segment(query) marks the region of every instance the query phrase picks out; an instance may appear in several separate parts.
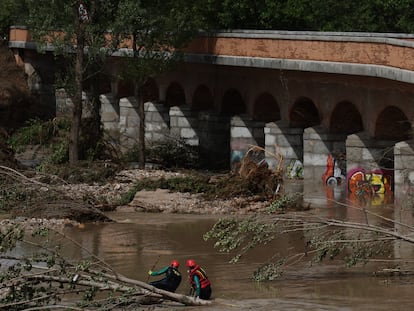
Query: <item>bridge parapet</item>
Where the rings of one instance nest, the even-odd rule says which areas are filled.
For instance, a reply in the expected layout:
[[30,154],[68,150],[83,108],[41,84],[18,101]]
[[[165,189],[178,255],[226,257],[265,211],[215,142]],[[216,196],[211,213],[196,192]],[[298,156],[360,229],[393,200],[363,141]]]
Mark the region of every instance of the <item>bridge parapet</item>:
[[[187,61],[228,65],[245,66],[265,68],[348,74],[380,77],[410,83],[414,83],[414,51],[414,35],[405,34],[372,33],[350,32],[314,32],[235,30],[210,33],[203,33],[191,42],[185,50],[187,54]],[[10,28],[10,36],[9,47],[20,49],[35,49],[36,45],[32,42],[29,30],[21,25]],[[130,48],[127,43],[126,48]]]
[[413,36],[387,36],[379,34],[369,36],[358,33],[323,33],[281,32],[224,32],[217,33],[210,37],[205,36],[197,38],[189,47],[189,51],[193,53],[201,53],[213,55],[229,55],[234,56],[302,60],[310,60],[326,62],[356,63],[388,66],[410,70],[414,69]]

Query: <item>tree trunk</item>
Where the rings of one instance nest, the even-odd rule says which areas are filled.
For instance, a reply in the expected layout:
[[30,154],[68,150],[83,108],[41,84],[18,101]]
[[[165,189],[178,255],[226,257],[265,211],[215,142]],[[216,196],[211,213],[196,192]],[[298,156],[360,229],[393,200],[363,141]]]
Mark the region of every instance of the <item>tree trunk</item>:
[[82,109],[83,71],[84,46],[85,44],[85,31],[84,26],[79,20],[77,12],[77,8],[75,5],[74,10],[76,10],[75,18],[76,32],[77,41],[76,50],[75,79],[75,88],[72,100],[73,100],[73,108],[71,124],[69,147],[69,163],[73,164],[77,162],[79,158],[79,139],[82,113]]
[[139,168],[144,169],[146,160],[145,157],[145,109],[143,101],[143,99],[141,91],[142,88],[140,83],[136,82],[135,85],[135,99],[138,105],[139,125],[139,130],[138,137],[139,143],[138,154],[139,164]]
[[[137,79],[134,84],[134,95],[136,102],[138,106],[139,124],[139,128],[138,141],[139,145],[138,152],[139,168],[144,169],[145,167],[145,112],[142,93],[143,79]],[[138,57],[137,52],[137,38],[135,33],[133,36],[132,48],[133,52],[133,58]]]
[[88,132],[83,134],[83,136],[87,136],[85,140],[89,147],[99,152],[98,148],[98,144],[102,141],[103,133],[103,128],[101,120],[100,109],[101,111],[101,105],[99,89],[99,75],[97,74],[98,70],[96,67],[95,69],[91,74],[93,77],[91,83],[91,91],[92,113],[90,123],[88,127]]

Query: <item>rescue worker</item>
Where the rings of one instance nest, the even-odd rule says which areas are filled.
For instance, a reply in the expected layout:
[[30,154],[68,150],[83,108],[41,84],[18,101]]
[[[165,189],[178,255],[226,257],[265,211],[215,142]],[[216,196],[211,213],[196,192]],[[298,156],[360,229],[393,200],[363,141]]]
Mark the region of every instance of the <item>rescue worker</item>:
[[212,291],[211,287],[211,283],[208,278],[205,271],[198,265],[197,265],[193,259],[187,260],[186,265],[188,268],[189,281],[192,287],[195,292],[195,297],[206,300],[210,299]]
[[166,274],[164,278],[160,280],[151,282],[149,284],[157,288],[168,291],[173,292],[177,289],[181,282],[182,276],[181,278],[181,273],[178,271],[179,263],[177,260],[173,260],[170,265],[163,268],[157,271],[153,271],[149,270],[148,273],[151,276],[157,276],[162,274]]

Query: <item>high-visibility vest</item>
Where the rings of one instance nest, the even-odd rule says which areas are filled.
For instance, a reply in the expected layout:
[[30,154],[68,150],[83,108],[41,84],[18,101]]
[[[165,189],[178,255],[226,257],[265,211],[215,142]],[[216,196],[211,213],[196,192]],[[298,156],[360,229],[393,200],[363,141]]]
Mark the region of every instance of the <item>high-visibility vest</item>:
[[191,283],[194,288],[196,287],[196,283],[194,281],[194,276],[196,275],[199,277],[200,283],[201,288],[205,288],[209,285],[211,285],[211,283],[208,278],[205,271],[199,266],[197,265],[196,267],[191,270],[189,274],[189,278]]

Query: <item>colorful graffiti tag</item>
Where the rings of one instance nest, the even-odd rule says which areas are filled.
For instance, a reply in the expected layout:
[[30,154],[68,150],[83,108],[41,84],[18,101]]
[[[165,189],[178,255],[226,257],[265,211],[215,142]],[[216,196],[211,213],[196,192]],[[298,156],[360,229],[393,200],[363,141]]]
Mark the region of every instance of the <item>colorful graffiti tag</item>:
[[296,159],[297,160],[291,160],[286,170],[287,170],[287,177],[291,179],[303,179],[303,166],[302,162]]
[[382,170],[380,169],[372,171],[367,171],[362,168],[357,168],[347,173],[347,187],[349,199],[354,202],[365,203],[369,201],[372,205],[379,205],[391,203],[393,199],[393,172],[389,170]]
[[338,163],[330,153],[327,158],[327,164],[325,173],[322,175],[322,179],[325,184],[331,186],[335,186],[342,183],[344,180],[345,182],[345,177]]
[[343,170],[336,159],[336,158],[329,154],[327,160],[326,171],[322,176],[322,180],[327,187],[325,188],[327,199],[333,199],[333,188],[345,182],[346,179],[346,188],[348,200],[358,205],[364,206],[368,204],[373,205],[381,205],[388,204],[393,202],[393,171],[389,170],[379,169],[371,171],[368,171],[362,168],[357,168],[350,171],[344,176]]

